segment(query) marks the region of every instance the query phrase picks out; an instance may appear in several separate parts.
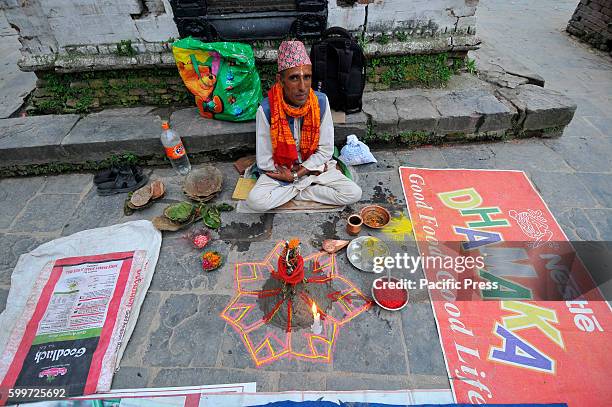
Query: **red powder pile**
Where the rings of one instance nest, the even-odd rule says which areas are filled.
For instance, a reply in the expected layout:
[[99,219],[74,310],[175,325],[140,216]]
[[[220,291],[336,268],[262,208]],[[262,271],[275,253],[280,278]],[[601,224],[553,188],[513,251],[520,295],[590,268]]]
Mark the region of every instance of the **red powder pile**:
[[[408,292],[404,289],[396,289],[384,288],[376,289],[373,284],[372,293],[375,300],[381,307],[391,310],[396,310],[400,309],[407,303],[408,299]],[[399,280],[391,277],[391,281],[395,282],[399,282]],[[390,281],[385,277],[380,280],[386,281]]]

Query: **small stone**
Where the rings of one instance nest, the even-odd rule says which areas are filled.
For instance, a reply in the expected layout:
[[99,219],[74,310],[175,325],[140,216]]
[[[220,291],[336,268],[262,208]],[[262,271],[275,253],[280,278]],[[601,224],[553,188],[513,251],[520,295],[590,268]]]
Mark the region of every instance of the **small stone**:
[[75,82],[71,82],[69,87],[75,89],[86,88],[89,86],[88,83],[81,81],[77,81]]
[[127,81],[126,79],[109,79],[108,82],[110,86],[119,86],[124,85],[128,82]]
[[139,88],[134,88],[136,89],[130,89],[128,93],[133,96],[142,96],[147,95],[147,91],[143,89]]
[[89,81],[89,86],[96,89],[103,88],[105,85],[105,81],[100,79],[97,79]]

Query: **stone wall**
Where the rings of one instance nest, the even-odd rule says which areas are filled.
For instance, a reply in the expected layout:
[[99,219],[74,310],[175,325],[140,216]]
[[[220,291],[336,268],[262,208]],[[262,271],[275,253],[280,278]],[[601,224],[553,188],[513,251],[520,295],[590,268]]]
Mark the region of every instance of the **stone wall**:
[[612,0],[581,0],[567,27],[567,32],[590,44],[598,49],[612,53]]
[[[175,66],[168,68],[117,70],[61,73],[53,71],[37,71],[36,89],[28,99],[26,111],[29,114],[86,113],[109,107],[126,107],[143,105],[152,106],[194,106],[194,98],[184,85]],[[373,57],[368,61],[366,91],[416,87],[432,88],[444,86],[452,76],[462,68],[466,57],[466,52],[455,52],[430,55],[413,55]],[[276,65],[267,63],[257,63],[257,68],[261,81],[261,90],[265,93],[275,81]]]
[[[169,44],[178,34],[169,0],[27,0],[0,0],[0,8],[4,9],[8,21],[19,32],[22,45],[22,59],[19,66],[24,70],[37,71],[77,72],[138,67],[145,68],[174,66]],[[366,53],[377,55],[422,54],[475,49],[479,42],[475,35],[475,13],[478,0],[329,0],[328,26],[341,26],[364,38]],[[273,62],[276,56],[274,46],[256,50],[256,56],[260,62]]]

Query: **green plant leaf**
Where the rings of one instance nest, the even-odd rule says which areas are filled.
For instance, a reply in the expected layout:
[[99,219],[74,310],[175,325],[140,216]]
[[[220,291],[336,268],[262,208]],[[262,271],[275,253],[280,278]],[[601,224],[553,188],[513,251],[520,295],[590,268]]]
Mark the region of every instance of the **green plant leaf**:
[[202,215],[203,223],[208,227],[212,229],[218,229],[221,225],[221,217],[219,211],[216,207],[204,206],[202,209]]
[[191,203],[187,202],[180,202],[180,203],[169,205],[164,211],[164,215],[169,219],[173,221],[182,223],[187,221],[190,217],[194,211],[194,207]]
[[233,209],[235,208],[231,205],[226,203],[222,203],[222,204],[216,206],[216,209],[221,212],[227,212],[235,210]]

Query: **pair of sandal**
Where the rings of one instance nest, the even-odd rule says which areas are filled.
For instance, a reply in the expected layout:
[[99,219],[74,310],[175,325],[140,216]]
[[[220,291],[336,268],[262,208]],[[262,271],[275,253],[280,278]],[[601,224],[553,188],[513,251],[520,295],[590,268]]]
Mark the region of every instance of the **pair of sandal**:
[[124,166],[114,166],[108,169],[103,170],[96,174],[93,181],[97,188],[98,195],[105,196],[119,193],[135,191],[145,185],[148,181],[148,176],[144,174],[141,168],[133,165],[126,165]]

